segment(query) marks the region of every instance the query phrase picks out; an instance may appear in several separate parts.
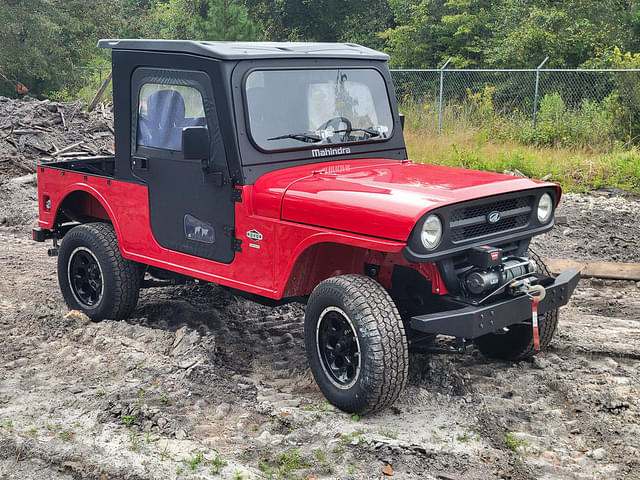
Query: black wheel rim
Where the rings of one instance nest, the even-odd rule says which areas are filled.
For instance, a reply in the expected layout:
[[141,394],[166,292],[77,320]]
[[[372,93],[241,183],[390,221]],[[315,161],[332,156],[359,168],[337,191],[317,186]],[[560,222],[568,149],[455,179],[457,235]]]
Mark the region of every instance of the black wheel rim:
[[345,312],[336,307],[329,307],[322,312],[317,327],[317,345],[321,363],[325,372],[334,385],[342,389],[350,388],[357,380],[360,370],[360,348],[358,338],[352,323]]
[[93,307],[97,305],[101,298],[103,290],[103,283],[102,272],[95,256],[87,249],[80,247],[73,252],[69,260],[69,266],[68,271],[70,287],[76,299],[83,305],[89,307]]

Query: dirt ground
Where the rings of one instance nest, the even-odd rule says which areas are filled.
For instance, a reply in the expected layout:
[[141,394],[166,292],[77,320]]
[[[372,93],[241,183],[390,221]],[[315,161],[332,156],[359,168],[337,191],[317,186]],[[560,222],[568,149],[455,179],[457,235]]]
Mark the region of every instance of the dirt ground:
[[[56,260],[47,256],[48,245],[31,242],[29,232],[36,221],[35,180],[30,176],[0,180],[0,362],[0,479],[116,479],[384,478],[383,469],[401,479],[640,479],[640,283],[582,279],[570,305],[562,310],[559,331],[550,349],[532,361],[514,363],[489,360],[474,350],[464,355],[412,355],[408,388],[393,408],[360,419],[343,413],[326,404],[307,368],[302,335],[303,305],[268,308],[234,297],[218,286],[200,283],[143,291],[135,315],[128,321],[92,323],[79,314],[67,310],[57,287]],[[546,257],[640,262],[640,200],[601,193],[597,195],[566,195],[558,215],[562,223],[551,233],[536,239],[536,248]]]

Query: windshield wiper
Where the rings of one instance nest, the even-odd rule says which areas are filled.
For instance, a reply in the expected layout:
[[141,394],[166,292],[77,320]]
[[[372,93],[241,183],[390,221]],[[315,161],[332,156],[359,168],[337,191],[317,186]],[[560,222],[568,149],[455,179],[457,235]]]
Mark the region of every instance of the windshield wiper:
[[380,133],[378,131],[366,128],[353,128],[351,129],[335,130],[334,133],[342,133],[359,132],[363,132],[369,134],[370,136],[369,138],[373,137],[380,136]]
[[286,139],[293,139],[307,143],[314,143],[322,141],[322,137],[318,135],[307,133],[292,133],[294,134],[289,134],[268,138],[269,141],[273,140]]

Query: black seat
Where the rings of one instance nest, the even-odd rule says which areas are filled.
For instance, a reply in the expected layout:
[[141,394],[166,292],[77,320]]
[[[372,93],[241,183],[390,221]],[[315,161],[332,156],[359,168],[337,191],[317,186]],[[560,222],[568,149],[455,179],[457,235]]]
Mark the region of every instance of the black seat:
[[175,90],[166,89],[154,92],[147,98],[146,113],[141,113],[139,117],[137,145],[180,151],[182,147],[182,128],[185,124],[185,103],[181,94]]

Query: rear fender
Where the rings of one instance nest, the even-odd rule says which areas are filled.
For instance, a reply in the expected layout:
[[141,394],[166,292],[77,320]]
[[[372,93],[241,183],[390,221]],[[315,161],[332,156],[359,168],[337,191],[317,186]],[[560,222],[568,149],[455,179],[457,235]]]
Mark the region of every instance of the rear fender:
[[109,222],[113,225],[117,238],[120,239],[121,235],[120,229],[113,211],[106,200],[98,190],[87,184],[72,184],[61,196],[62,199],[57,206],[52,205],[52,210],[55,209],[55,215],[49,225],[43,227],[52,229],[67,221],[83,223],[94,221],[104,221]]

